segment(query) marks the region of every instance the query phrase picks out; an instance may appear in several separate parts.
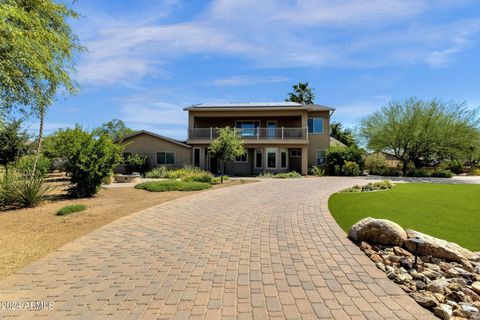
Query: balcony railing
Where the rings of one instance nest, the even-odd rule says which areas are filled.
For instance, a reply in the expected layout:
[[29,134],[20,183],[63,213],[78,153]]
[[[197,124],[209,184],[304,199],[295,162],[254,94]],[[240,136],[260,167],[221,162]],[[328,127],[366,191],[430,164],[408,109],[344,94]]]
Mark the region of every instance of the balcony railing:
[[[279,139],[283,140],[294,139],[308,139],[308,132],[307,128],[292,128],[282,127],[280,128],[234,128],[234,129],[242,139],[249,140],[258,140]],[[211,128],[189,128],[189,140],[212,140],[217,138],[219,134],[219,128],[209,127]]]

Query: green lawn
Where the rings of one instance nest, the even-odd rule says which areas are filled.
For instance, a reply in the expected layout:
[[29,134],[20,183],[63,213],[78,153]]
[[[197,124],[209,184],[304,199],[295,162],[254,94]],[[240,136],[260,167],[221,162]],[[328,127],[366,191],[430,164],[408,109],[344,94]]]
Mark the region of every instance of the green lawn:
[[417,184],[400,184],[388,191],[356,193],[336,193],[329,198],[329,209],[339,225],[346,231],[359,220],[365,217],[383,218],[391,220],[399,224],[405,229],[409,228],[457,243],[474,251],[480,251],[480,185]]

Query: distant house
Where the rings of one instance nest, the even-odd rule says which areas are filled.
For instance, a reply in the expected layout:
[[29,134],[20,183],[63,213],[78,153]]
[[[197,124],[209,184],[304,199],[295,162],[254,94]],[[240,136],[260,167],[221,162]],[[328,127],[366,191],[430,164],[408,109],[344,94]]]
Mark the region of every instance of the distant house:
[[392,153],[387,152],[383,151],[380,151],[380,155],[381,153],[385,157],[387,164],[388,167],[394,168],[398,168],[400,164],[400,160]]
[[125,146],[124,153],[124,157],[134,153],[146,155],[149,167],[151,168],[159,166],[174,167],[179,168],[186,164],[191,164],[192,147],[185,143],[177,140],[153,133],[145,130],[140,130],[123,138],[121,143]]
[[193,105],[184,109],[188,114],[188,139],[184,142],[173,139],[146,131],[140,131],[126,137],[123,141],[125,145],[125,155],[132,153],[140,153],[148,156],[150,167],[167,166],[180,167],[187,163],[191,164],[202,169],[217,173],[219,164],[216,158],[211,156],[208,152],[208,147],[213,140],[218,137],[218,128],[230,126],[236,130],[245,142],[245,154],[227,164],[226,169],[227,174],[242,175],[257,174],[264,171],[275,172],[296,171],[306,175],[308,171],[308,167],[325,164],[326,151],[331,144],[340,145],[344,144],[329,136],[330,117],[335,108],[319,105],[308,105],[292,102],[275,102],[273,103],[247,103],[203,104]]

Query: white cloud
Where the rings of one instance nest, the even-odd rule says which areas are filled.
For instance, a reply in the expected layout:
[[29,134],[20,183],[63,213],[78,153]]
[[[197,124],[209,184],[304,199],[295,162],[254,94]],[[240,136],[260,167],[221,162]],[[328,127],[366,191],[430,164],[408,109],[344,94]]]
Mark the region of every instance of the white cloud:
[[[79,62],[79,79],[82,84],[131,84],[146,77],[166,77],[171,63],[187,55],[230,56],[245,58],[252,62],[253,67],[270,68],[288,67],[349,66],[368,67],[389,64],[426,63],[432,66],[442,65],[452,60],[455,54],[467,49],[479,31],[480,22],[476,20],[451,22],[433,21],[427,18],[440,10],[468,4],[468,0],[460,1],[445,0],[433,2],[425,0],[340,0],[309,0],[288,2],[277,0],[245,0],[241,1],[215,0],[205,10],[190,21],[182,22],[165,22],[164,17],[150,12],[132,13],[130,19],[125,17],[109,19],[95,14],[84,13],[88,23],[93,21],[94,26],[86,31],[85,45],[90,49]],[[217,85],[240,85],[248,82],[240,78],[236,79],[218,80]],[[167,8],[176,8],[178,2],[167,3]]]
[[285,77],[273,76],[263,76],[257,77],[253,76],[237,75],[239,76],[234,76],[223,78],[215,79],[207,82],[207,84],[218,86],[242,86],[258,84],[265,83],[277,83],[289,81],[289,79]]

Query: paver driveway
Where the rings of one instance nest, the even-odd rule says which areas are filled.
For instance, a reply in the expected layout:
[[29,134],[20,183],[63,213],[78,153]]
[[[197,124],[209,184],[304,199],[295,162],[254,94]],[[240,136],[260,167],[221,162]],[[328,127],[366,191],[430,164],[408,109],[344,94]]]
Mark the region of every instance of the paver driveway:
[[217,319],[221,318],[258,319],[278,318],[297,319],[323,318],[328,319],[428,319],[433,318],[384,276],[363,253],[347,239],[327,210],[328,195],[336,190],[360,182],[350,178],[322,178],[310,179],[271,180],[205,192],[157,206],[118,220],[77,240],[0,282],[0,300],[54,302],[54,310],[28,311],[22,310],[10,311],[0,310],[0,315],[22,316],[26,318],[45,315],[48,319],[85,318],[116,318]]

